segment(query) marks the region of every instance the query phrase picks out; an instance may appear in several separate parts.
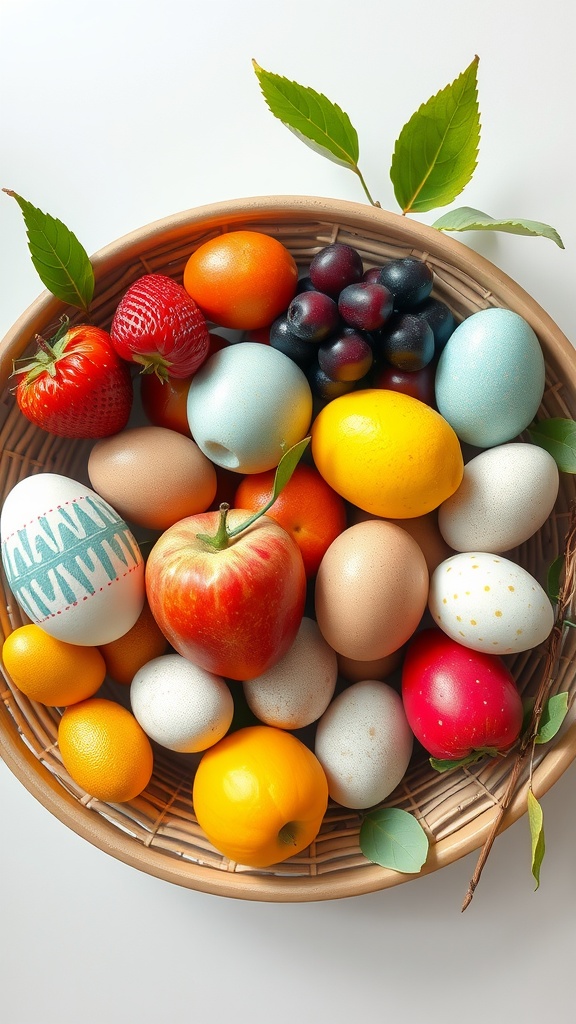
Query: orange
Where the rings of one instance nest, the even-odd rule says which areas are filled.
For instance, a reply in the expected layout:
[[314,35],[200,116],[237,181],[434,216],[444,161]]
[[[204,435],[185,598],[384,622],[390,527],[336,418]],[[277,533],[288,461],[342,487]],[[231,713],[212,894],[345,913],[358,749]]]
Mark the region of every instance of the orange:
[[198,823],[212,844],[231,861],[254,867],[265,867],[281,862],[305,849],[317,836],[327,807],[328,787],[325,773],[315,755],[293,734],[271,726],[257,725],[246,727],[228,735],[206,751],[199,764],[193,786],[193,804]]
[[168,642],[153,616],[147,601],[138,619],[132,628],[121,637],[99,648],[105,662],[107,674],[116,682],[125,685],[130,685],[135,674],[147,662],[164,654],[168,646]]
[[367,389],[342,395],[324,406],[313,423],[311,449],[316,467],[330,486],[352,504],[377,516],[400,519],[422,516],[436,508],[456,490],[463,476],[463,459],[459,441],[453,429],[439,413],[417,399],[391,390]]
[[[345,502],[326,482],[315,468],[301,463],[296,468],[292,476],[266,514],[277,521],[295,540],[302,554],[307,577],[311,579],[316,573],[323,555],[332,542],[347,526]],[[272,497],[275,469],[265,472],[244,477],[235,494],[234,507],[254,511],[263,507]]]
[[48,706],[63,707],[83,700],[94,695],[104,680],[106,669],[103,657],[96,647],[80,646],[65,642],[50,635],[36,624],[27,624],[14,630],[5,640],[2,649],[2,657],[6,668],[12,680],[21,692],[31,699]]
[[153,766],[153,753],[150,741],[132,713],[113,701],[95,697],[71,706],[64,711],[58,730],[58,742],[64,766],[73,780],[90,795],[104,802],[119,803],[131,800],[145,789],[151,778]]
[[191,254],[184,269],[183,283],[186,290],[200,308],[207,320],[226,328],[252,330],[270,325],[275,318],[286,309],[296,291],[298,272],[293,256],[278,239],[257,231],[239,230],[225,233],[207,241]]

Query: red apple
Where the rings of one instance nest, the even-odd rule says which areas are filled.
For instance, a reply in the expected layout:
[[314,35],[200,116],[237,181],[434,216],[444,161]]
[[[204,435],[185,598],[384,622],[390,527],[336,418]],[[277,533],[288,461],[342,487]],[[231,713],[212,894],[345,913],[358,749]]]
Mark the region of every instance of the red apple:
[[[306,580],[302,556],[293,538],[272,519],[263,516],[232,538],[223,537],[221,511],[210,511],[183,519],[164,532],[157,541],[149,555],[146,568],[146,590],[153,615],[172,647],[183,656],[209,671],[236,680],[250,679],[263,673],[285,654],[295,638],[304,611]],[[252,512],[240,510],[227,510],[224,524],[230,532],[251,518]],[[217,549],[205,538],[219,535],[223,547]]]

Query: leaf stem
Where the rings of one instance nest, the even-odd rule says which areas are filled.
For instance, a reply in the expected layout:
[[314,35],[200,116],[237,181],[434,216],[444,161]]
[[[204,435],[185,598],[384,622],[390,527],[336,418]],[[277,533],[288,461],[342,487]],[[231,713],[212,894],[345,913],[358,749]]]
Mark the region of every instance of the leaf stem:
[[371,205],[377,208],[381,208],[380,202],[374,200],[370,193],[364,178],[357,164],[354,168],[354,170],[357,175],[359,179],[365,194],[367,198]]

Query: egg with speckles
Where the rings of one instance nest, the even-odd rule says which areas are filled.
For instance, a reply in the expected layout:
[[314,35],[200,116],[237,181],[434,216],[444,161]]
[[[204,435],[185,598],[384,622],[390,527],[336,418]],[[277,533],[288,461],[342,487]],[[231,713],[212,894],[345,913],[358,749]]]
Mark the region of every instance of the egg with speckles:
[[429,574],[425,557],[418,543],[402,528],[385,520],[372,519],[350,526],[335,539],[325,553],[317,573],[314,598],[316,619],[324,639],[339,654],[355,660],[366,661],[383,658],[400,648],[415,631],[426,608]]
[[450,637],[464,646],[476,650],[499,655],[514,654],[536,647],[548,637],[553,627],[554,615],[550,600],[536,579],[525,569],[514,562],[495,553],[479,552],[464,552],[452,556],[440,564],[431,577],[429,595],[429,609],[436,624]]
[[440,531],[446,542],[453,550],[460,552],[477,550],[497,553],[509,551],[530,538],[543,526],[553,509],[559,491],[559,472],[556,462],[546,450],[535,445],[519,442],[497,446],[482,452],[465,465],[463,479],[456,492],[441,505],[438,511],[438,523]]
[[435,380],[435,391],[438,410],[453,428],[460,440],[480,448],[490,448],[515,438],[532,422],[542,400],[545,384],[545,367],[543,354],[537,335],[525,319],[514,311],[500,308],[488,308],[474,313],[459,324],[440,355]]
[[331,703],[318,722],[315,740],[315,753],[326,774],[330,797],[343,806],[351,808],[365,808],[373,806],[387,798],[400,783],[407,770],[413,747],[413,734],[408,724],[401,697],[394,689],[385,682],[373,680],[362,680],[343,690]]

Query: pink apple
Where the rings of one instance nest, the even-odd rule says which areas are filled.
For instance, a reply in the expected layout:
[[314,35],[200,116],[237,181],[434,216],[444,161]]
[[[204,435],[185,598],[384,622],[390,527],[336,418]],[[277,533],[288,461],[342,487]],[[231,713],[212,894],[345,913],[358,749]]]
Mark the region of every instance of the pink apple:
[[[273,520],[263,516],[218,550],[203,538],[222,534],[220,511],[210,511],[183,519],[164,532],[153,547],[146,565],[146,589],[151,610],[162,631],[177,652],[208,671],[233,679],[246,680],[262,674],[285,654],[296,636],[304,611],[306,580],[302,556],[293,538]],[[228,529],[233,531],[254,514],[241,510],[229,510],[225,521]]]

